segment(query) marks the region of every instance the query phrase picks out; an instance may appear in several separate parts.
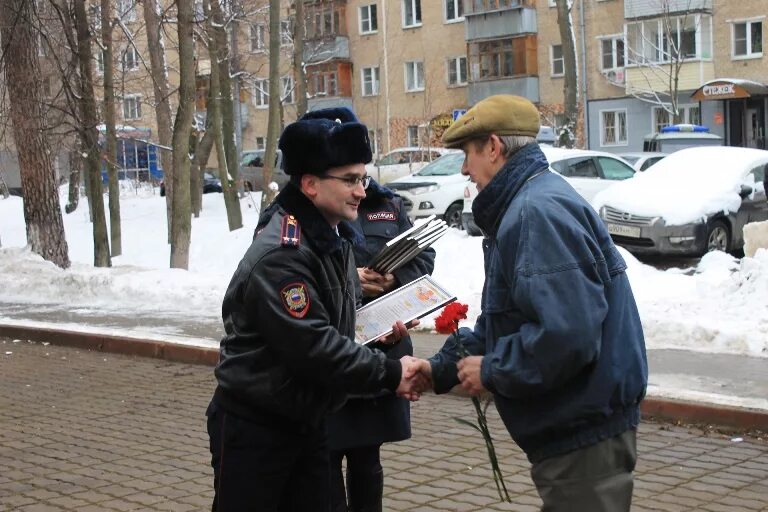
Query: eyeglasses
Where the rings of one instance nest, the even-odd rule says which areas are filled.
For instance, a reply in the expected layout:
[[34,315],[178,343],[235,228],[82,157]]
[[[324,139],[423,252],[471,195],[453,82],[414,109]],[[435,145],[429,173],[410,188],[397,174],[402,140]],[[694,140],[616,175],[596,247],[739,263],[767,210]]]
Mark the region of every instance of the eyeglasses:
[[362,184],[363,188],[366,189],[369,185],[372,178],[368,174],[360,177],[355,176],[345,177],[340,177],[329,175],[321,175],[319,179],[333,179],[341,181],[345,183],[348,188],[355,188],[358,184]]

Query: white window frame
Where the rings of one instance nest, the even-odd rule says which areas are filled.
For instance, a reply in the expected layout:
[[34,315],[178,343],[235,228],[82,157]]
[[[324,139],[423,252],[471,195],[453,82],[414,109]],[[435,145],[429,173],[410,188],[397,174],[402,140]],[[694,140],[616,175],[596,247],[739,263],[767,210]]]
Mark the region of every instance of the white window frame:
[[252,87],[252,100],[255,108],[260,109],[265,109],[269,107],[269,80],[265,78],[256,78]]
[[[123,116],[124,120],[134,120],[141,119],[141,102],[142,94],[128,94],[123,96],[122,104],[123,110]],[[133,108],[131,108],[131,102],[133,102]]]
[[[362,35],[368,35],[378,33],[378,10],[376,3],[371,4],[360,6],[358,10],[359,26],[359,33]],[[364,17],[364,11],[367,11],[367,16]],[[367,29],[366,26],[366,20],[367,22]]]
[[[628,146],[628,127],[627,108],[621,108],[619,109],[610,109],[600,110],[600,138],[601,146],[605,147],[624,146]],[[614,113],[614,125],[613,127],[616,140],[612,142],[606,142],[606,131],[607,127],[605,121],[606,121],[605,116],[609,113]],[[623,114],[624,122],[624,140],[620,140],[620,118]]]
[[294,104],[296,101],[296,92],[295,83],[294,79],[292,75],[285,75],[281,77],[281,100],[283,104]]
[[[463,14],[463,4],[464,0],[443,0],[443,12],[445,19],[445,23],[456,23],[463,22],[465,18]],[[451,2],[453,6],[453,12],[449,12],[450,9],[449,2]]]
[[[405,69],[404,77],[405,81],[405,92],[419,92],[425,90],[424,61],[408,61],[404,63]],[[409,81],[409,71],[412,75],[413,88],[410,86]]]
[[[249,48],[252,53],[256,53],[265,51],[266,45],[266,25],[263,23],[254,23],[250,24],[249,33]],[[254,46],[254,42],[257,44]]]
[[[678,108],[681,112],[681,123],[692,124],[700,124],[701,111],[699,110],[699,119],[692,119],[691,114],[693,109],[700,109],[698,104],[693,103],[689,104],[682,104],[678,105]],[[660,106],[653,106],[651,109],[651,129],[652,133],[659,133],[661,126],[657,122],[657,112],[662,111],[666,113],[666,122],[665,126],[671,124],[672,121],[670,113]]]
[[124,22],[132,22],[136,20],[136,11],[135,4],[134,0],[117,0],[117,15],[120,20]]
[[[600,56],[600,67],[601,71],[606,71],[622,69],[626,66],[626,44],[624,38],[624,34],[613,34],[615,35],[598,36]],[[612,63],[612,67],[603,67],[604,64],[603,59],[603,43],[608,41],[611,43]],[[623,64],[619,66],[619,52],[617,47],[619,42],[624,46],[621,53]]]
[[[412,28],[421,27],[423,23],[423,19],[417,19],[417,13],[421,13],[423,18],[423,13],[421,9],[421,0],[402,0],[401,4],[402,6],[402,28]],[[407,6],[410,5],[413,20],[407,20]]]
[[[751,25],[755,23],[762,23],[761,32],[763,31],[765,23],[764,23],[766,16],[742,20],[737,20],[731,21],[731,58],[734,60],[742,60],[760,58],[763,56],[763,51],[757,52],[751,52],[752,40]],[[736,35],[735,33],[737,25],[745,25],[745,35],[746,39],[745,43],[746,47],[746,53],[742,55],[740,54],[736,54]],[[763,37],[760,42],[763,46],[765,43]]]
[[[455,57],[451,57],[446,60],[446,82],[449,87],[453,87],[464,86],[468,84],[468,64],[466,56],[459,56]],[[453,84],[451,81],[451,71],[454,72],[457,79]],[[462,78],[461,69],[461,62],[464,61],[464,75]]]
[[[562,44],[551,44],[549,49],[550,65],[550,73],[552,77],[564,77],[564,60],[563,53]],[[560,46],[560,58],[555,60],[554,51],[555,47]],[[555,65],[559,60],[562,70],[561,72],[556,72]]]
[[410,125],[406,127],[406,147],[419,147],[419,125]]
[[[380,68],[377,66],[372,66],[370,67],[363,67],[361,70],[361,95],[365,97],[378,96],[380,93]],[[367,73],[370,76],[366,76]]]
[[[121,54],[121,67],[122,71],[134,71],[139,69],[139,56],[138,52],[135,47],[130,43]],[[128,58],[129,53],[132,55],[131,66],[128,66]]]
[[292,31],[293,27],[292,20],[291,18],[284,18],[280,20],[280,46],[282,47],[289,46],[293,44],[293,35]]

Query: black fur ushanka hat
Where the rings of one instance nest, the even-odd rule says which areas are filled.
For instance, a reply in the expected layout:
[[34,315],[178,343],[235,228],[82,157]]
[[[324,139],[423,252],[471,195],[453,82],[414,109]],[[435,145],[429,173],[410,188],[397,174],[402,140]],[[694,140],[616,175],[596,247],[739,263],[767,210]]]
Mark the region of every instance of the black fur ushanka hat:
[[297,121],[288,125],[284,130],[279,140],[279,144],[283,157],[283,167],[287,175],[297,176],[303,174],[323,175],[330,168],[359,163],[370,163],[372,156],[367,127],[361,123],[352,111],[344,106],[308,112]]

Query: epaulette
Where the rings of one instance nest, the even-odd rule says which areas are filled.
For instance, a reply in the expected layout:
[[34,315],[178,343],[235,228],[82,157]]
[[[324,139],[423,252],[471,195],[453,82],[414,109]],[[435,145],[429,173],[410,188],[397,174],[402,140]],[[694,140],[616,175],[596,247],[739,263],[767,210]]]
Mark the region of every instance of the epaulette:
[[284,247],[298,247],[301,239],[301,229],[297,220],[293,215],[285,214],[282,219],[281,234],[281,245]]

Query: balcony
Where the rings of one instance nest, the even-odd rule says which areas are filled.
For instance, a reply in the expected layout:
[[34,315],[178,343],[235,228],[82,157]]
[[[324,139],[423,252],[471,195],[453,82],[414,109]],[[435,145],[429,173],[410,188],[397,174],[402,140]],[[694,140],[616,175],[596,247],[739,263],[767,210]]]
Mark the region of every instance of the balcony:
[[345,36],[326,37],[328,38],[315,39],[306,41],[303,54],[304,61],[309,64],[334,60],[350,60],[349,43],[349,39]]
[[540,101],[539,94],[539,78],[536,76],[523,76],[521,77],[515,77],[503,78],[478,82],[471,82],[468,87],[468,103],[471,105],[489,96],[499,94],[511,94],[525,97],[536,104]]
[[483,39],[490,39],[537,32],[537,18],[535,9],[518,4],[512,7],[501,10],[465,14],[466,40],[469,41]]
[[681,15],[693,12],[712,12],[712,0],[668,0],[664,2],[660,2],[657,0],[624,0],[625,19],[632,19],[663,16],[670,15]]
[[[669,69],[668,64],[665,72],[659,72],[660,68],[655,69],[648,66],[635,66],[627,67],[624,74],[626,91],[627,94],[641,95],[650,93],[669,92]],[[678,91],[691,91],[700,87],[704,83],[715,78],[715,71],[713,61],[702,61],[683,62],[678,75]]]

